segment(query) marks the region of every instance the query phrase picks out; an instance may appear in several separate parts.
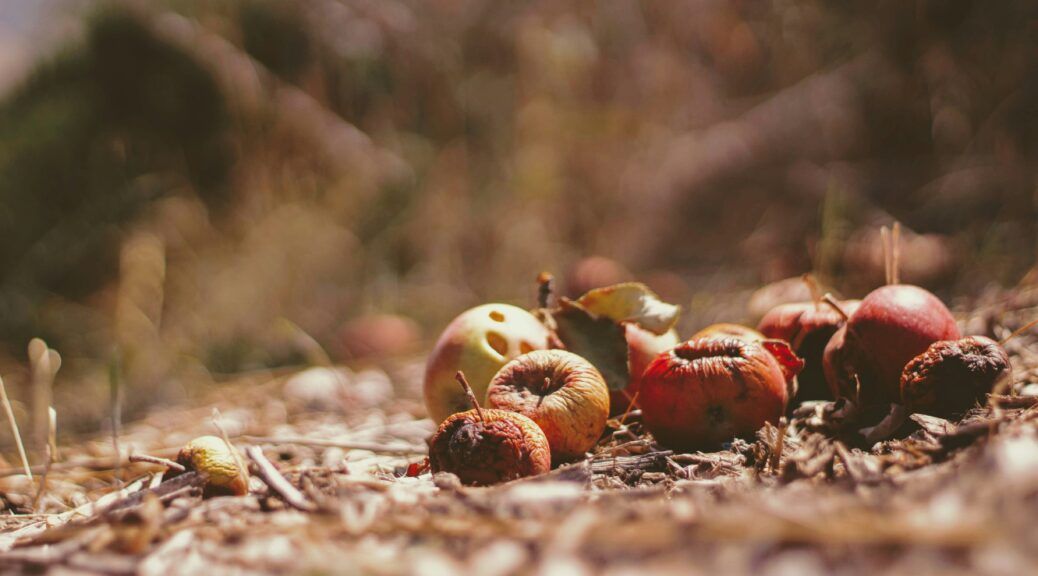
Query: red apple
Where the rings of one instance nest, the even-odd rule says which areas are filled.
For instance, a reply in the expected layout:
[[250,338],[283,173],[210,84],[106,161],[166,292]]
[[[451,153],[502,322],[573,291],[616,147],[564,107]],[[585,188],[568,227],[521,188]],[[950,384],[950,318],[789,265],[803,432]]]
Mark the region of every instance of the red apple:
[[427,361],[423,387],[424,400],[430,417],[438,424],[452,414],[471,409],[468,399],[455,380],[457,371],[464,372],[477,398],[484,399],[490,379],[510,360],[522,354],[535,350],[548,348],[549,332],[538,319],[525,310],[505,304],[485,304],[462,313],[447,326],[437,342]]
[[687,450],[715,448],[734,438],[751,436],[766,422],[777,422],[784,412],[788,398],[786,377],[778,361],[761,343],[735,338],[702,338],[688,341],[658,356],[650,365],[643,376],[640,399],[644,424],[660,444],[674,449]]
[[889,285],[876,289],[865,297],[844,326],[837,330],[826,347],[823,356],[823,367],[826,380],[833,395],[857,400],[862,405],[882,404],[900,401],[900,377],[907,363],[927,349],[933,343],[942,340],[958,340],[961,335],[954,318],[945,305],[933,294],[919,287],[908,285]]
[[[797,400],[832,399],[831,393],[825,379],[823,368],[823,355],[826,346],[834,334],[844,323],[843,316],[826,304],[819,302],[797,302],[778,305],[769,311],[761,320],[757,329],[767,338],[784,340],[789,343],[795,353],[804,359],[805,367],[798,377],[799,385]],[[860,304],[860,300],[847,300],[839,303],[845,314],[853,314]]]
[[632,323],[627,323],[625,327],[625,335],[628,346],[629,382],[626,388],[622,390],[610,390],[610,398],[611,414],[616,415],[625,413],[630,406],[631,401],[639,392],[642,375],[648,366],[659,354],[681,343],[675,330],[671,330],[659,336]]

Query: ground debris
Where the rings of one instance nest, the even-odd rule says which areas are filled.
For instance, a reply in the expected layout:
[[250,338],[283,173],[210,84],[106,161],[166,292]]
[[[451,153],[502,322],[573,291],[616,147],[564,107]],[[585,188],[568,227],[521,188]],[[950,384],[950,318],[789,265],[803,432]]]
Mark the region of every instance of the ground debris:
[[[453,474],[430,474],[422,449],[435,426],[412,415],[413,402],[393,402],[330,413],[296,411],[277,393],[282,382],[248,383],[253,393],[243,394],[230,384],[201,408],[173,408],[126,427],[120,442],[135,453],[170,456],[187,440],[213,431],[205,424],[213,405],[221,409],[233,440],[248,456],[255,473],[249,496],[202,499],[198,474],[188,472],[166,480],[159,461],[124,462],[118,485],[107,439],[62,448],[65,460],[55,463],[39,510],[27,510],[35,487],[15,472],[0,479],[0,498],[9,511],[0,524],[0,568],[6,573],[65,572],[107,574],[279,573],[352,571],[377,574],[448,573],[491,574],[641,571],[743,574],[774,573],[829,573],[837,565],[854,574],[936,572],[1033,573],[1038,566],[1038,542],[1033,494],[1038,492],[1038,400],[1026,380],[955,421],[886,409],[866,414],[845,402],[805,403],[777,425],[763,427],[753,441],[737,440],[715,452],[678,453],[659,446],[643,429],[637,409],[611,424],[601,443],[586,457],[541,476],[485,488],[464,487]],[[1030,374],[1028,359],[1017,342],[1009,348],[1020,373]],[[395,382],[398,397],[418,398],[417,382]]]

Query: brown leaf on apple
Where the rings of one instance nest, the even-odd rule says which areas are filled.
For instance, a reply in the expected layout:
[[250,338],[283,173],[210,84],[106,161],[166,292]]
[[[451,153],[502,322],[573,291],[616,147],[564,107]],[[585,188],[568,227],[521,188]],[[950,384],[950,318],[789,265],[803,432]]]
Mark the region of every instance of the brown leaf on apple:
[[623,325],[609,317],[596,317],[578,303],[568,299],[561,298],[557,309],[552,311],[558,336],[567,350],[581,356],[592,363],[602,374],[610,390],[622,390],[627,386],[629,379],[628,356],[628,348]]
[[637,282],[629,282],[591,290],[579,298],[576,303],[592,315],[609,319],[616,323],[631,322],[658,335],[664,334],[674,326],[681,311],[681,307],[664,302],[650,289],[645,285]]

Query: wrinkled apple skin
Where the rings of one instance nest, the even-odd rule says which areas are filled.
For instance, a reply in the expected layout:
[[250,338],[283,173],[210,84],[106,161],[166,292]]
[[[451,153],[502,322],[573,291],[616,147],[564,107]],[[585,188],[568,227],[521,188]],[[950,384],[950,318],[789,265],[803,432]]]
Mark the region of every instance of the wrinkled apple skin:
[[766,422],[777,422],[784,412],[788,398],[785,378],[778,362],[760,343],[736,338],[702,338],[688,341],[658,356],[648,368],[643,377],[640,400],[643,422],[661,445],[679,450],[713,449],[736,437],[750,437]]
[[430,442],[430,465],[433,472],[450,472],[456,474],[462,483],[467,485],[484,486],[506,481],[545,473],[550,470],[551,454],[548,441],[544,433],[532,420],[518,413],[487,408],[481,411],[471,410],[454,414],[441,423]]
[[580,458],[595,445],[603,433],[610,410],[608,388],[600,372],[588,361],[582,357],[564,350],[538,350],[518,357],[507,364],[494,376],[487,390],[487,406],[496,409],[511,411],[527,416],[541,428],[548,440],[553,462],[562,463]]
[[530,351],[548,348],[549,332],[538,319],[525,310],[507,304],[485,304],[468,310],[454,319],[442,333],[427,361],[423,386],[423,394],[429,417],[438,423],[455,413],[465,411],[471,408],[465,394],[455,379],[455,375],[459,370],[464,373],[477,399],[483,400],[490,380],[509,360]]
[[908,285],[889,285],[877,289],[867,295],[845,325],[836,332],[825,348],[823,359],[825,378],[834,397],[856,398],[856,390],[860,380],[860,395],[857,399],[861,405],[871,405],[900,402],[900,379],[905,366],[917,356],[925,352],[932,343],[942,340],[958,340],[961,334],[953,316],[946,306],[933,294],[919,287]]
[[[761,320],[757,328],[765,337],[784,340],[790,344],[796,354],[804,359],[806,368],[798,375],[799,388],[796,401],[832,399],[832,394],[826,381],[823,368],[823,355],[827,344],[835,333],[844,323],[843,316],[824,303],[800,302],[779,305],[768,312]],[[860,300],[847,300],[839,303],[844,312],[849,315],[853,314],[860,304]]]
[[670,330],[660,336],[631,323],[625,325],[625,335],[628,346],[629,382],[627,387],[623,390],[610,390],[610,399],[611,413],[615,415],[625,413],[630,406],[631,401],[639,391],[642,374],[657,355],[679,344],[680,340],[675,330]]

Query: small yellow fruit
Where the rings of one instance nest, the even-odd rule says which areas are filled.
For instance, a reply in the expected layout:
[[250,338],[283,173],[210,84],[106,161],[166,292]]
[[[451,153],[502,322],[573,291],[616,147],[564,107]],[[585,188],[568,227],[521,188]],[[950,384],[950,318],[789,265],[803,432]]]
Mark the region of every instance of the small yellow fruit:
[[246,469],[239,469],[237,458],[223,439],[215,436],[202,436],[192,440],[182,448],[178,454],[176,461],[190,471],[196,471],[207,476],[203,494],[206,497],[222,495],[244,495],[248,493],[249,476]]

